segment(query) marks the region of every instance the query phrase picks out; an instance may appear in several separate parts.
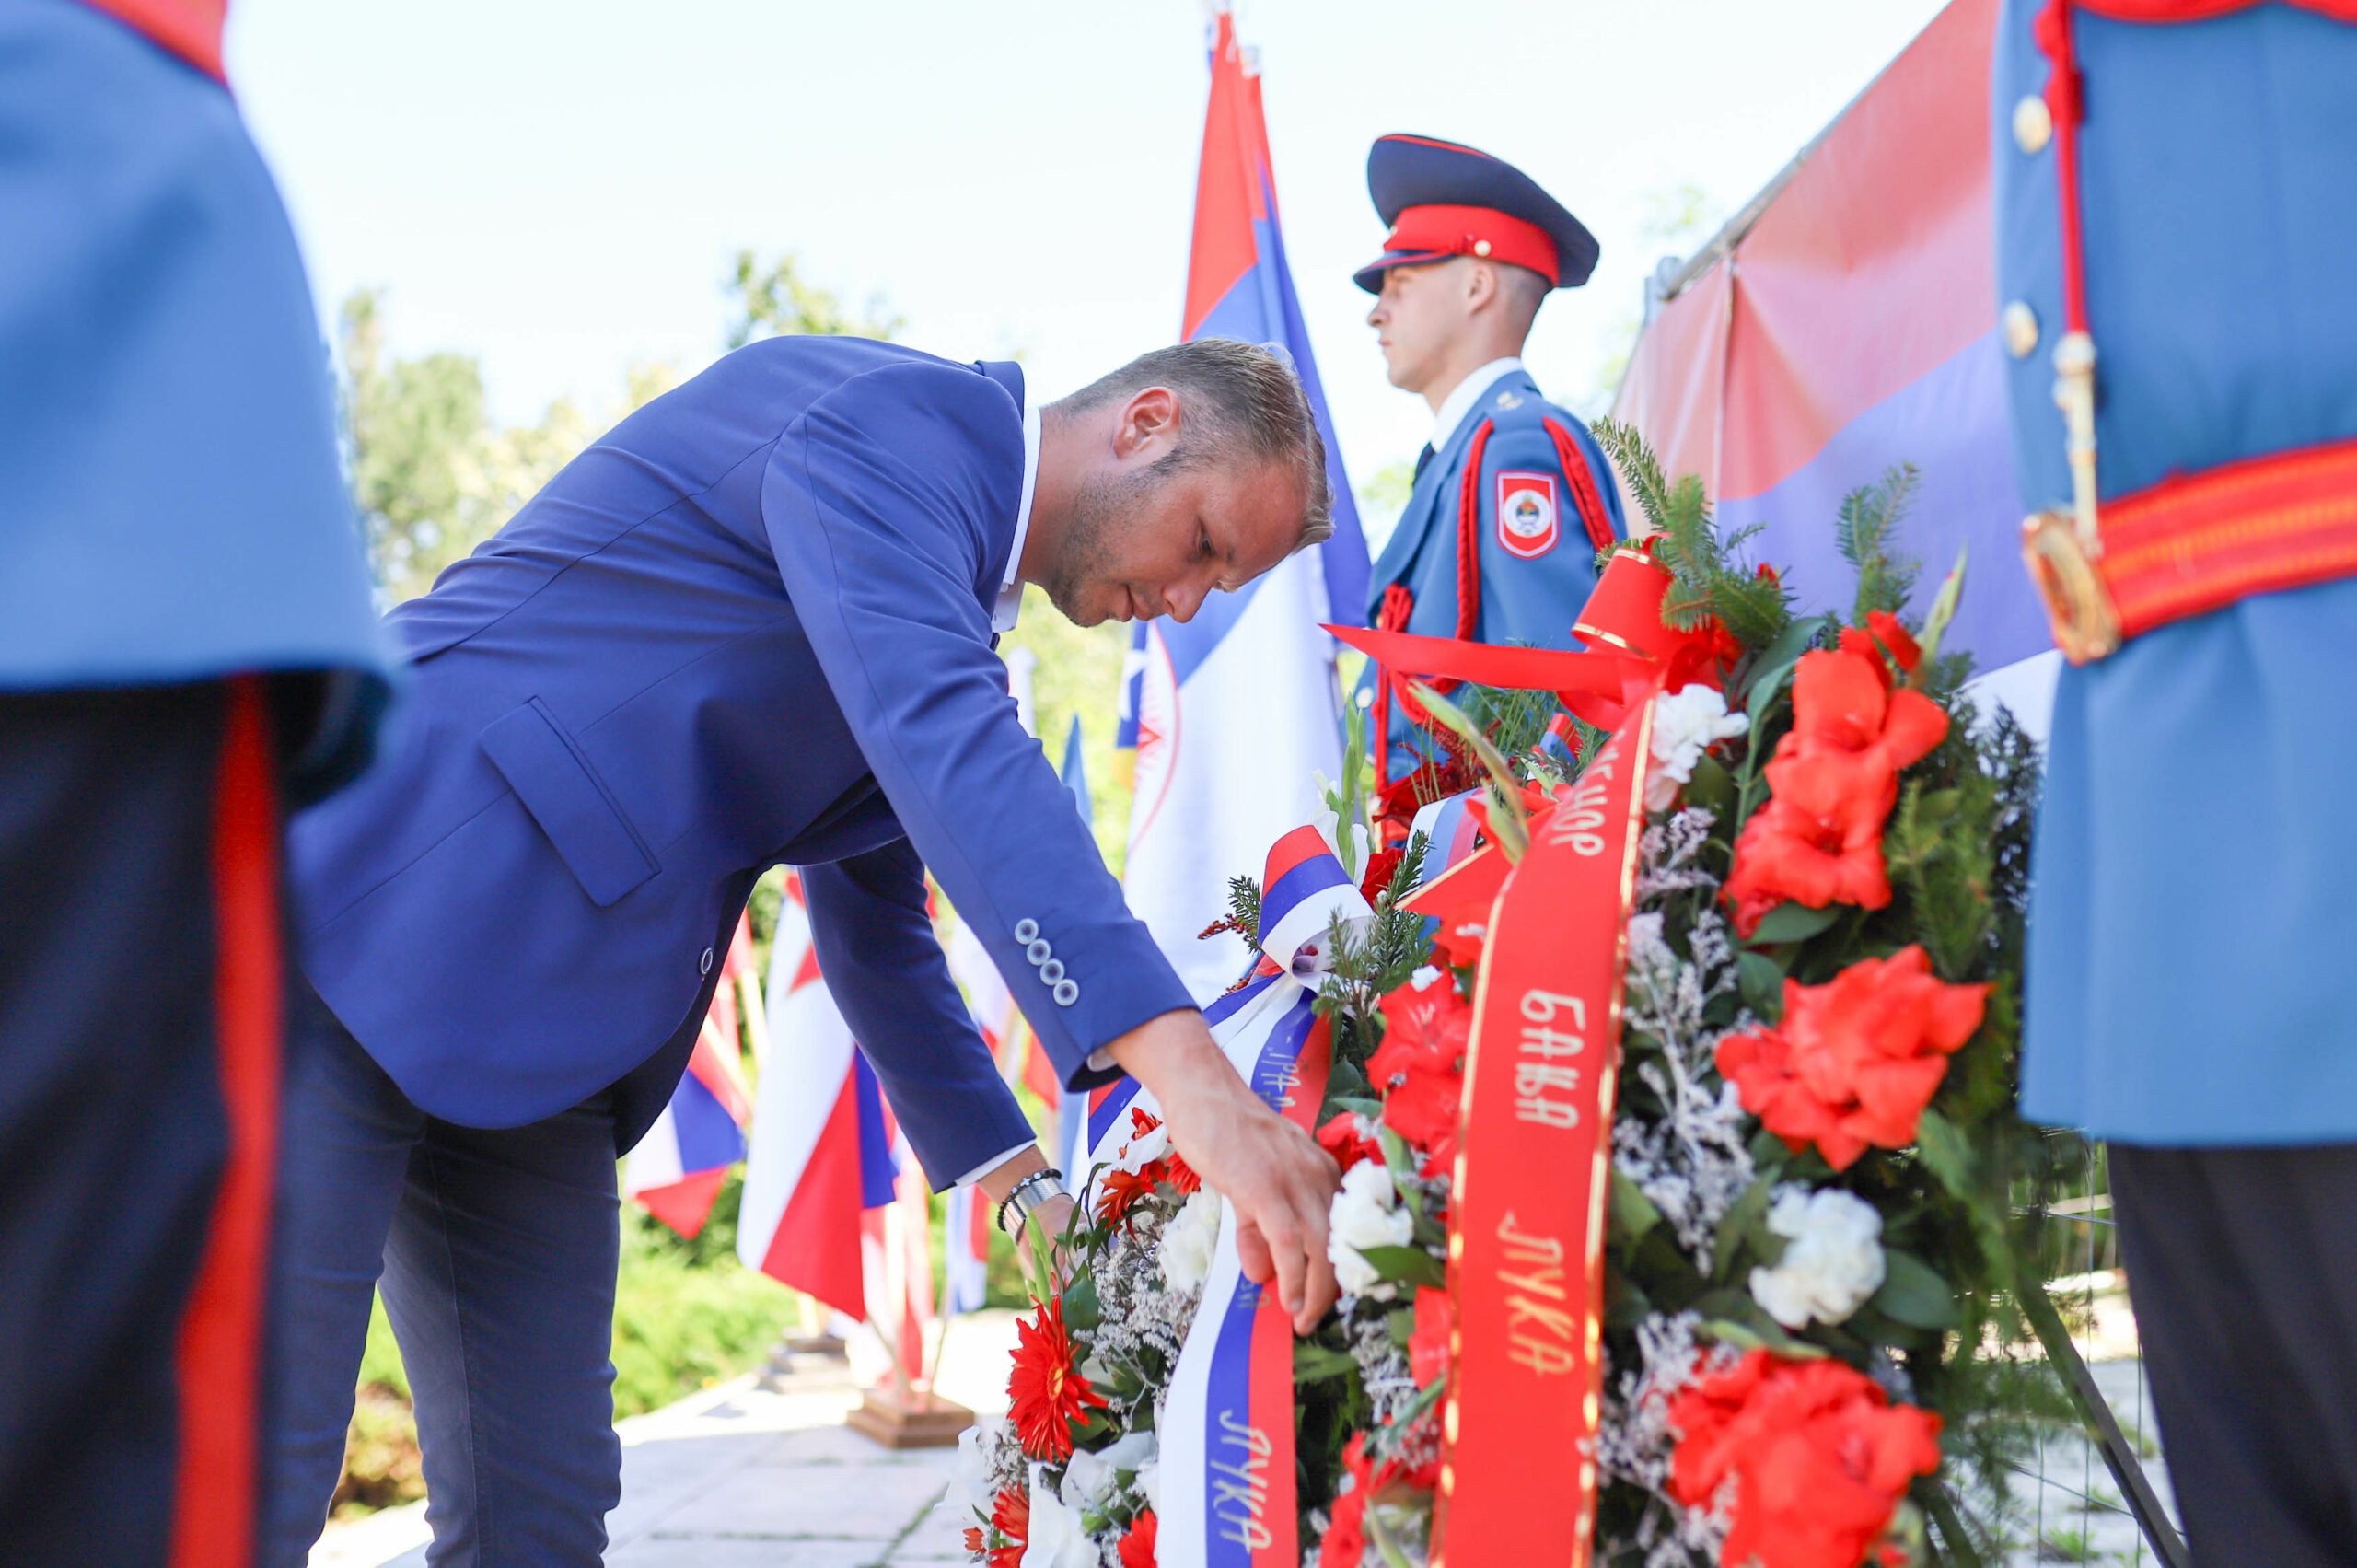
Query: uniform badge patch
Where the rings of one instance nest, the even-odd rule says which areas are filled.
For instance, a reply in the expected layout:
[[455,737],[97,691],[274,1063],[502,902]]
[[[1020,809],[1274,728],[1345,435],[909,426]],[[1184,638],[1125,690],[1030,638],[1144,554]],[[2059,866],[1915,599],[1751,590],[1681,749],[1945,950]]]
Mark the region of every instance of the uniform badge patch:
[[1496,530],[1500,545],[1513,556],[1528,560],[1541,556],[1555,545],[1559,534],[1556,476],[1548,473],[1503,470],[1497,474]]

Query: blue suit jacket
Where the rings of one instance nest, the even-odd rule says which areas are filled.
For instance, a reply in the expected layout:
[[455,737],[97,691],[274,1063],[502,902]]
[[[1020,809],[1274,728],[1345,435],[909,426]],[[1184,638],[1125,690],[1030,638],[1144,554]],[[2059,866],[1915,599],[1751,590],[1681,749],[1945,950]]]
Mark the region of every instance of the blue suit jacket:
[[[1585,456],[1615,537],[1626,537],[1620,499],[1608,465],[1583,423],[1544,400],[1529,374],[1518,368],[1499,378],[1426,464],[1372,573],[1367,618],[1377,621],[1387,587],[1402,584],[1415,596],[1406,631],[1453,638],[1458,631],[1458,542],[1461,497],[1475,433],[1490,425],[1478,482],[1480,612],[1475,641],[1562,649],[1576,645],[1570,626],[1595,586],[1595,554],[1546,420],[1567,429]],[[1552,540],[1529,555],[1508,549],[1509,537],[1526,551],[1534,544],[1499,528],[1500,474],[1544,475],[1552,482]],[[1422,755],[1408,738],[1417,733],[1395,701],[1389,722],[1391,756],[1386,777],[1397,780],[1419,767]],[[1530,487],[1509,482],[1509,497]]]
[[312,786],[362,761],[385,672],[354,520],[340,471],[327,363],[300,259],[276,191],[222,84],[88,6],[17,3],[0,8],[0,690],[198,681],[247,670],[340,672],[347,703],[316,740]]
[[[2156,1144],[2259,1144],[2357,1140],[2357,1018],[2341,975],[2357,943],[2357,819],[2340,805],[2357,755],[2357,580],[2266,595],[2161,628],[2060,679],[2035,853],[2022,1097],[2028,1114],[2120,1140]],[[2357,436],[2357,293],[2348,283],[2357,220],[2357,29],[2287,5],[2262,5],[2195,24],[2128,24],[2077,11],[2072,23],[2086,102],[2079,163],[2087,307],[2097,354],[2098,493],[2107,500],[2235,459]],[[2007,0],[1996,31],[1992,125],[2000,300],[2031,308],[2039,341],[2008,368],[2017,478],[2031,506],[2069,505],[2070,488],[2050,354],[2063,326],[2055,144],[2025,148],[2013,133],[2015,104],[2046,87],[2049,64],[2033,41],[2036,0]]]
[[350,792],[296,822],[291,845],[308,974],[339,1016],[421,1109],[465,1125],[512,1126],[549,1116],[627,1076],[623,1142],[633,1142],[675,1085],[732,925],[756,877],[779,862],[802,865],[821,967],[936,1187],[1030,1134],[959,1002],[923,911],[927,865],[984,942],[1068,1083],[1090,1084],[1089,1052],[1189,998],[1109,874],[1039,746],[1019,726],[989,624],[1016,522],[1023,467],[1018,369],[955,364],[860,338],[779,338],[741,349],[624,421],[561,472],[499,535],[389,618],[412,666],[386,761]]

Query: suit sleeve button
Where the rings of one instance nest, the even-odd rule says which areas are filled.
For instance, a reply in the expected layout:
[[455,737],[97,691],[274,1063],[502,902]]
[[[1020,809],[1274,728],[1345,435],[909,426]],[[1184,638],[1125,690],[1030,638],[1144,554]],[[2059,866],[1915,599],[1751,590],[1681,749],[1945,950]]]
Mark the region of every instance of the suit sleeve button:
[[714,962],[714,948],[707,947],[702,953],[699,964],[699,974],[708,975]]
[[1016,924],[1013,934],[1016,941],[1019,944],[1028,945],[1039,936],[1039,923],[1034,919],[1026,918]]
[[1035,967],[1045,965],[1052,957],[1051,946],[1042,938],[1031,941],[1025,952],[1026,959]]
[[1067,978],[1057,982],[1053,988],[1052,996],[1058,1005],[1067,1007],[1074,1005],[1078,999],[1080,989],[1076,981]]

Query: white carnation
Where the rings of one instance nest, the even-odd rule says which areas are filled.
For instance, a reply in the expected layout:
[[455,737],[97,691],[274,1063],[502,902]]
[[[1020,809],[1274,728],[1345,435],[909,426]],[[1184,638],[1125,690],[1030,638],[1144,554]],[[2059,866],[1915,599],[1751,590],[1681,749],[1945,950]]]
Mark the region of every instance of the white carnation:
[[1099,1568],[1100,1554],[1087,1533],[1080,1510],[1067,1505],[1047,1481],[1044,1465],[1033,1469],[1029,1495],[1029,1516],[1026,1548],[1020,1561],[1021,1568]]
[[1882,1219],[1874,1206],[1846,1191],[1828,1190],[1813,1192],[1794,1185],[1779,1190],[1768,1217],[1768,1227],[1788,1242],[1776,1268],[1754,1268],[1750,1277],[1751,1295],[1769,1314],[1788,1329],[1802,1329],[1813,1319],[1829,1325],[1841,1323],[1879,1289],[1886,1276],[1885,1256],[1879,1243]]
[[1665,810],[1673,804],[1707,747],[1715,741],[1745,734],[1749,725],[1747,715],[1728,713],[1723,693],[1699,681],[1676,693],[1666,693],[1655,699],[1650,750],[1653,762],[1645,783],[1644,802],[1647,810]]
[[1205,1188],[1195,1192],[1165,1228],[1156,1248],[1156,1262],[1167,1285],[1176,1292],[1189,1294],[1200,1291],[1207,1278],[1217,1243],[1222,1204],[1218,1195]]
[[1364,1248],[1408,1245],[1413,1237],[1413,1218],[1399,1205],[1390,1170],[1379,1160],[1364,1160],[1344,1173],[1329,1214],[1329,1255],[1343,1295],[1385,1299],[1396,1295],[1396,1287],[1381,1280],[1364,1254]]

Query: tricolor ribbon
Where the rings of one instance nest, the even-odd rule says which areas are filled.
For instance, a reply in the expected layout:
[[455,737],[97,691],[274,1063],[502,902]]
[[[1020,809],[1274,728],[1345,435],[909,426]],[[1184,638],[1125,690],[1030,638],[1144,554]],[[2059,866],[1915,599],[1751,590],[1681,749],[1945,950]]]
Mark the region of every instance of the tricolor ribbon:
[[[1222,1201],[1220,1235],[1202,1295],[1180,1353],[1162,1417],[1157,1554],[1161,1561],[1227,1568],[1295,1568],[1300,1561],[1294,1445],[1293,1336],[1290,1317],[1271,1289],[1245,1279],[1236,1247],[1237,1217],[1232,1204]],[[1316,1014],[1317,975],[1330,957],[1323,947],[1333,919],[1369,920],[1373,913],[1316,828],[1288,832],[1272,849],[1266,867],[1260,946],[1273,969],[1205,1011],[1215,1040],[1255,1092],[1283,1118],[1310,1132],[1322,1104],[1330,1056],[1330,1022]]]

